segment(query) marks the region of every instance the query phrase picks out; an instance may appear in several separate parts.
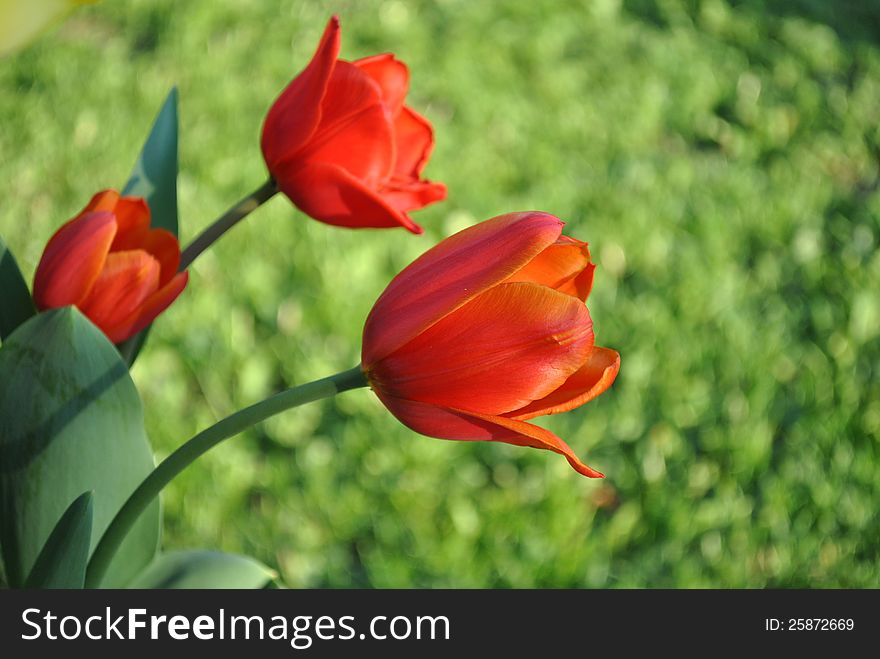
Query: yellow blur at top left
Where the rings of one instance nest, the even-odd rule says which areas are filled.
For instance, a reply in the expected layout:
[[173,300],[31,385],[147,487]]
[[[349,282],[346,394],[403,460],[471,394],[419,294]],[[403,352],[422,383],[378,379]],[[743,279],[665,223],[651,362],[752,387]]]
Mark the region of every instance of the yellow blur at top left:
[[0,0],[0,56],[6,56],[26,46],[44,31],[61,20],[76,6],[93,3],[98,0]]

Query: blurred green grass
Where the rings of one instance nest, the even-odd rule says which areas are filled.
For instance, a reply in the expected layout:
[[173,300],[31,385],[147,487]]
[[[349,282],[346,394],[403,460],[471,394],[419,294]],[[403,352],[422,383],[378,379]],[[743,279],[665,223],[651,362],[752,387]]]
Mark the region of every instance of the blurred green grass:
[[511,210],[542,209],[568,220],[567,233],[590,242],[599,267],[590,306],[599,342],[622,352],[623,369],[612,391],[575,412],[545,420],[590,464],[607,473],[605,482],[582,479],[554,454],[499,445],[447,442],[419,437],[401,426],[364,390],[281,416],[209,453],[165,493],[166,547],[212,547],[248,553],[279,569],[286,584],[297,587],[878,587],[880,475],[880,225],[880,3],[748,2],[657,0],[558,2],[381,1],[313,2],[125,0],[84,8],[21,54],[0,62],[0,230],[30,277],[49,234],[100,188],[123,184],[155,112],[172,84],[181,90],[181,227],[186,240],[266,176],[257,143],[263,114],[282,87],[306,63],[331,12],[342,15],[344,58],[392,50],[412,68],[411,104],[434,121],[438,144],[426,174],[449,185],[449,201],[416,214],[427,234],[340,230],[308,220],[277,197],[195,264],[187,293],[159,320],[133,373],[145,403],[148,429],[160,457],[213,421],[270,393],[356,364],[363,318],[391,276],[436,240],[474,222]]

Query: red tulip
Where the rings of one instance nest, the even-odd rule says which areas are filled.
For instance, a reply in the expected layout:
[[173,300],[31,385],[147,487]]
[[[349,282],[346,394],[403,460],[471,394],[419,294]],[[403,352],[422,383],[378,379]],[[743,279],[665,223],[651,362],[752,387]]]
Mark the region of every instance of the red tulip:
[[178,297],[187,283],[187,272],[177,273],[180,257],[179,242],[173,234],[163,229],[150,229],[150,211],[144,199],[137,197],[122,197],[112,189],[96,194],[80,214],[62,226],[49,240],[35,274],[33,295],[38,308],[43,309],[75,305],[115,343],[119,343],[141,331]]
[[586,243],[560,235],[564,222],[544,212],[506,214],[473,226],[439,243],[396,276],[375,304],[364,326],[362,367],[376,395],[401,422],[421,434],[446,439],[499,441],[517,445],[547,449],[563,455],[577,472],[593,478],[603,475],[582,463],[566,443],[550,431],[526,422],[533,417],[567,411],[594,399],[611,385],[619,370],[620,359],[617,351],[594,346],[593,327],[585,302],[591,290],[594,269]]
[[407,66],[389,53],[350,62],[337,59],[340,48],[340,29],[338,17],[330,20],[316,52],[308,66],[289,84],[269,110],[263,128],[261,147],[270,173],[279,187],[303,212],[325,223],[354,228],[402,226],[417,234],[423,231],[406,213],[446,198],[446,186],[420,178],[434,145],[432,125],[426,119],[404,104],[409,78]]

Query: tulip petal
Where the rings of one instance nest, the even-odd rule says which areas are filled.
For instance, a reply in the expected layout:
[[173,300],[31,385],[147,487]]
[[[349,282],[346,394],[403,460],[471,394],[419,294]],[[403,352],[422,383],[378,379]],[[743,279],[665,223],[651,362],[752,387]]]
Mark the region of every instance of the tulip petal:
[[573,296],[585,302],[588,300],[593,285],[595,265],[590,263],[584,270],[568,280],[559,285],[556,290]]
[[113,210],[117,223],[117,233],[110,251],[126,251],[140,248],[150,229],[150,210],[146,200],[140,197],[120,197]]
[[96,193],[80,213],[82,215],[88,212],[107,211],[114,211],[114,210],[120,198],[119,192],[109,189]]
[[419,209],[446,198],[447,194],[447,187],[441,183],[434,183],[429,181],[403,182],[393,179],[378,194],[391,206],[401,212],[407,212]]
[[107,257],[105,266],[86,299],[79,306],[81,311],[94,323],[116,344],[131,335],[126,332],[145,300],[159,288],[160,266],[159,262],[142,249],[122,252],[111,252]]
[[133,336],[143,330],[179,296],[185,288],[188,281],[188,272],[182,272],[175,275],[168,283],[153,294],[142,305],[136,318],[127,331],[127,335],[122,340]]
[[322,114],[320,122],[309,140],[296,154],[296,161],[325,162],[340,166],[372,188],[376,188],[390,177],[394,156],[394,146],[391,122],[383,104],[379,87],[368,75],[350,63],[341,61],[336,65],[330,78],[321,107]]
[[177,237],[169,231],[162,229],[152,229],[145,235],[141,243],[140,247],[158,261],[160,265],[160,272],[159,287],[165,286],[177,272],[180,262],[180,246]]
[[356,60],[352,64],[365,73],[378,84],[381,90],[383,103],[387,107],[391,117],[396,117],[402,108],[408,90],[409,80],[409,72],[407,66],[390,52]]
[[338,17],[333,16],[328,23],[316,52],[308,65],[285,89],[271,107],[264,122],[261,140],[261,147],[270,172],[275,173],[275,168],[286,158],[301,148],[309,139],[317,127],[321,118],[321,103],[337,60],[340,48],[340,29]]
[[459,412],[431,404],[399,398],[374,388],[374,392],[386,408],[400,421],[409,428],[416,432],[426,436],[442,439],[466,441],[491,441],[499,436],[500,432],[496,424],[483,421],[463,412]]
[[408,342],[414,337],[479,294],[512,275],[558,238],[565,223],[553,216],[539,211],[502,215],[464,230],[444,240],[417,259],[394,278],[377,301],[364,326],[362,362],[367,369]]
[[433,129],[429,121],[409,107],[403,107],[402,111],[395,118],[393,127],[396,152],[396,159],[394,169],[394,174],[399,177],[417,180],[428,161],[434,146],[434,140]]
[[377,391],[377,395],[388,410],[406,426],[418,433],[435,438],[464,441],[494,441],[550,450],[565,456],[571,466],[579,473],[592,478],[600,478],[604,475],[582,463],[566,443],[550,431],[524,422],[497,416],[477,414],[394,397]]
[[586,243],[561,235],[557,242],[548,247],[520,270],[506,281],[511,282],[536,282],[586,301],[592,285],[593,271],[595,267],[590,260],[590,254]]
[[585,305],[573,297],[534,283],[509,283],[491,288],[425,330],[399,349],[376,363],[368,372],[369,379],[381,390],[397,397],[488,414],[499,414],[520,408],[534,400],[542,398],[562,385],[587,359],[593,344],[592,322]]
[[405,214],[392,207],[379,194],[368,188],[359,180],[338,166],[327,163],[310,163],[289,172],[277,180],[280,188],[300,210],[313,218],[333,225],[354,228],[384,228],[402,226],[419,235],[423,230]]
[[116,231],[115,217],[110,211],[86,212],[63,225],[49,240],[36,271],[34,279],[33,296],[38,308],[45,309],[78,304],[86,297],[100,275]]
[[525,446],[549,450],[564,456],[575,471],[590,478],[603,478],[604,474],[584,464],[576,455],[566,442],[548,430],[519,420],[502,417],[470,413],[474,418],[489,422],[494,423],[510,433],[507,437],[502,434],[495,440],[520,446]]
[[616,350],[595,346],[583,366],[573,374],[557,389],[546,396],[508,414],[511,419],[527,420],[538,416],[556,414],[576,408],[592,400],[608,389],[615,380],[620,368],[620,357]]

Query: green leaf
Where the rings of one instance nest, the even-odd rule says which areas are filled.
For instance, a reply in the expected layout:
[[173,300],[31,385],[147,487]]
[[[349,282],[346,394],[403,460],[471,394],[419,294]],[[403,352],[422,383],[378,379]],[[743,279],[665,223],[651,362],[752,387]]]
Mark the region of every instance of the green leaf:
[[160,554],[152,564],[130,584],[129,588],[146,589],[154,588],[175,589],[260,589],[272,584],[277,576],[275,572],[254,559],[244,556],[213,551],[199,550],[171,552]]
[[89,491],[82,494],[70,505],[56,525],[39,555],[25,583],[25,588],[71,588],[80,589],[84,587],[85,572],[88,560],[93,518],[93,493]]
[[[123,361],[105,335],[72,306],[39,314],[20,326],[0,348],[0,545],[10,586],[20,587],[55,525],[70,503],[84,491],[94,490],[94,516],[90,552],[120,506],[155,466],[145,432],[140,399]],[[145,512],[126,539],[110,567],[103,585],[122,587],[153,559],[158,545],[160,516],[158,501]]]
[[130,368],[139,354],[147,338],[150,329],[152,325],[148,325],[145,329],[118,345],[117,347],[121,357]]
[[0,340],[4,341],[18,326],[36,313],[29,289],[19,269],[13,254],[0,236]]
[[151,212],[151,226],[166,229],[177,235],[178,231],[177,186],[178,162],[178,95],[175,87],[169,94],[154,123],[130,177],[123,190],[123,195],[134,195],[146,198]]
[[[134,195],[146,198],[151,212],[151,226],[166,229],[177,235],[178,229],[177,185],[178,165],[178,89],[173,88],[158,114],[129,180],[123,190],[123,195]],[[145,343],[149,330],[148,326],[143,331],[119,345],[119,351],[126,363],[131,366]]]

